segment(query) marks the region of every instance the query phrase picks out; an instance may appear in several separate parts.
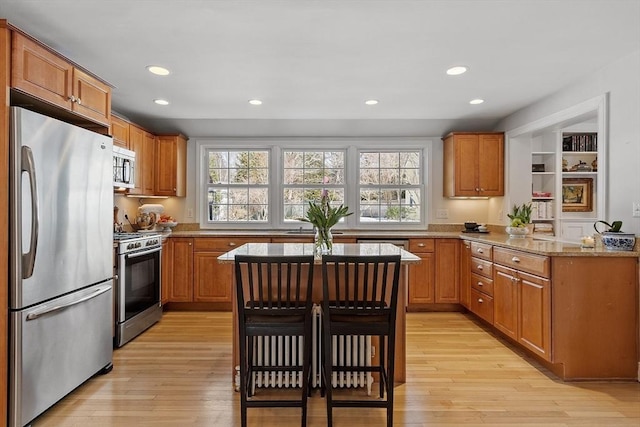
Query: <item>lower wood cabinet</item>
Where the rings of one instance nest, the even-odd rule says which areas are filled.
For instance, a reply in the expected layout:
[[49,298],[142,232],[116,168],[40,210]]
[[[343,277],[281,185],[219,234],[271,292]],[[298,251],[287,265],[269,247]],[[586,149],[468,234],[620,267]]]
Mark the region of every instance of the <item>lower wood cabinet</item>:
[[193,298],[193,238],[170,238],[173,247],[172,249],[171,282],[169,296],[169,302],[191,302]]
[[163,305],[169,301],[173,276],[173,242],[167,238],[162,244],[161,273],[161,302]]
[[444,308],[444,304],[458,304],[460,299],[459,278],[460,247],[458,239],[439,239],[428,238],[424,239],[409,239],[409,251],[421,258],[421,263],[409,267],[408,301],[407,310],[411,311],[426,310],[436,310]]
[[471,242],[464,240],[460,241],[460,242],[460,269],[459,267],[460,276],[459,280],[460,286],[460,304],[469,310],[470,305],[471,291]]
[[[163,278],[167,282],[164,286],[168,288],[167,303],[211,303],[210,308],[220,310],[231,310],[233,278],[233,264],[220,264],[217,259],[221,255],[246,243],[253,242],[269,242],[270,238],[244,238],[226,237],[204,238],[188,238],[170,237],[170,248],[163,256]],[[198,308],[206,308],[206,305]]]
[[[546,257],[523,253],[502,248],[494,248],[494,278],[493,282],[494,302],[494,326],[506,335],[519,343],[547,361],[551,361],[551,307],[550,296],[551,284],[548,278],[526,273],[515,267],[523,264],[525,268],[548,276],[549,266],[549,259]],[[509,267],[498,264],[498,262],[511,265]]]

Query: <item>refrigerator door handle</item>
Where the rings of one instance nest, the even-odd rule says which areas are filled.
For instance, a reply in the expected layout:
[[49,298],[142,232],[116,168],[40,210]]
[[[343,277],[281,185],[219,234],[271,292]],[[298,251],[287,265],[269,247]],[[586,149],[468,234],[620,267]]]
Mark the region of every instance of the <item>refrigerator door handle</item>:
[[38,319],[38,318],[48,314],[62,310],[67,308],[81,303],[94,298],[106,292],[111,289],[111,286],[106,286],[106,287],[98,289],[92,293],[85,296],[77,300],[68,303],[62,304],[31,313],[26,316],[27,321]]
[[32,276],[34,268],[38,240],[39,216],[37,190],[37,186],[33,153],[30,147],[26,146],[22,146],[21,153],[21,171],[26,172],[29,176],[31,199],[31,236],[29,250],[27,253],[22,254],[22,278],[26,279]]

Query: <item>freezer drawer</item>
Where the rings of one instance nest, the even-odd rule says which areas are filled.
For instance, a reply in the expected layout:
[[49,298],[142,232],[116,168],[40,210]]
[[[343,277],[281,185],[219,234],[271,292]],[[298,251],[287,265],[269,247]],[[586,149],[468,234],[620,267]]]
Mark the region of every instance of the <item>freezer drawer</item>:
[[10,385],[10,427],[22,427],[28,423],[103,368],[110,366],[112,361],[112,279],[102,283],[21,311],[11,312]]

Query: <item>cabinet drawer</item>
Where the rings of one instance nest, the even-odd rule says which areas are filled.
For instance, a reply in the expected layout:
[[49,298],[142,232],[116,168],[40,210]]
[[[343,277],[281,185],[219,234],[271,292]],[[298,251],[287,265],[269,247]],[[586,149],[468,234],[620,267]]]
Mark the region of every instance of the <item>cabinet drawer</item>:
[[493,324],[493,298],[486,294],[480,292],[475,289],[471,289],[470,293],[471,295],[470,307],[470,311],[474,313],[491,324]]
[[490,296],[493,296],[493,280],[483,276],[473,273],[471,275],[471,287],[476,290],[484,293]]
[[492,245],[476,242],[471,242],[471,248],[472,256],[488,260],[492,260]]
[[484,276],[491,279],[492,275],[493,266],[491,262],[486,260],[480,259],[472,256],[471,263],[471,272]]
[[420,253],[425,252],[435,252],[435,239],[410,239],[409,244],[409,252],[416,252]]
[[533,274],[548,278],[550,275],[550,264],[549,257],[543,256],[496,247],[493,252],[494,262],[500,264]]
[[233,237],[200,238],[196,238],[194,244],[194,251],[222,251],[226,252],[234,249],[246,243],[266,243],[270,242],[270,238],[242,237]]

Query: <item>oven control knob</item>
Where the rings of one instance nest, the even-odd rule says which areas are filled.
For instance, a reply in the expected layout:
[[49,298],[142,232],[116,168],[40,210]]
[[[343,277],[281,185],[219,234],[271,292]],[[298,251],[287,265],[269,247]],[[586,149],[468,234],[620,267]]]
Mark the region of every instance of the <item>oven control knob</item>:
[[136,242],[135,245],[136,248],[140,248],[142,245],[142,243],[140,242]]
[[127,243],[126,249],[132,249],[134,245],[133,243],[129,243],[128,245]]

